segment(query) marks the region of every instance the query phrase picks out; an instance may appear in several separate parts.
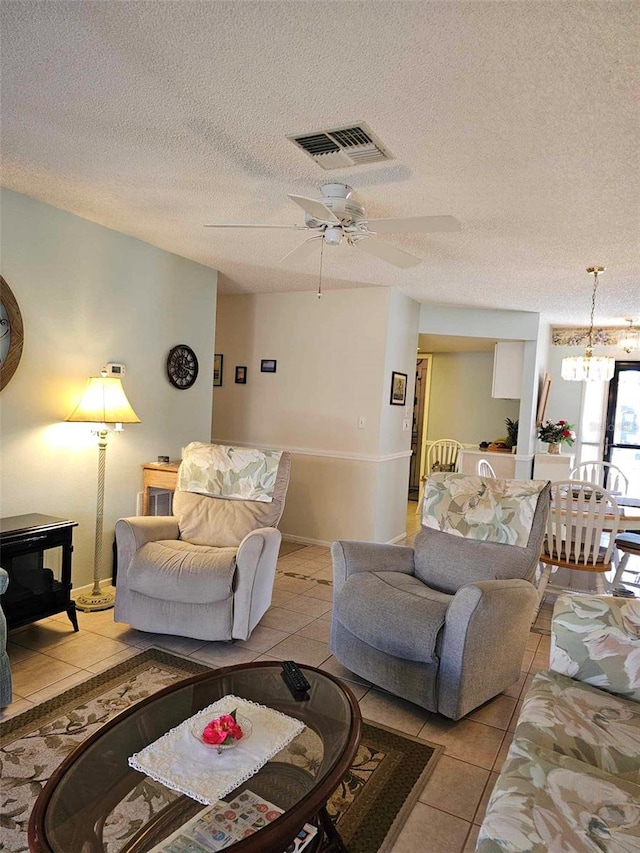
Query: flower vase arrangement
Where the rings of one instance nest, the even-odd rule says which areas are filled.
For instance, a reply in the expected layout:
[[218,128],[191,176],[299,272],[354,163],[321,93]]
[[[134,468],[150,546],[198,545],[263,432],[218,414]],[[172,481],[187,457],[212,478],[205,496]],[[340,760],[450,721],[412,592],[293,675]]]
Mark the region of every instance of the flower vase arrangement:
[[554,454],[559,454],[563,443],[572,446],[576,438],[576,434],[573,425],[562,419],[556,422],[549,420],[545,421],[538,429],[538,438],[549,445],[548,452]]
[[218,752],[236,745],[244,736],[248,737],[252,728],[251,723],[244,718],[237,718],[237,709],[209,721],[203,729],[198,729],[196,733],[204,744],[217,748]]

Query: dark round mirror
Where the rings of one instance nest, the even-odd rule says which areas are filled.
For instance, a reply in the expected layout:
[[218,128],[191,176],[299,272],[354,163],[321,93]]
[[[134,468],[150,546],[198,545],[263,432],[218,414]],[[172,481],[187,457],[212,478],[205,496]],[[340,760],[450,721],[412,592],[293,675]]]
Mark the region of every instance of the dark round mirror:
[[10,288],[4,278],[0,275],[0,391],[4,388],[11,379],[17,368],[22,354],[23,342],[23,325],[21,313],[17,302]]

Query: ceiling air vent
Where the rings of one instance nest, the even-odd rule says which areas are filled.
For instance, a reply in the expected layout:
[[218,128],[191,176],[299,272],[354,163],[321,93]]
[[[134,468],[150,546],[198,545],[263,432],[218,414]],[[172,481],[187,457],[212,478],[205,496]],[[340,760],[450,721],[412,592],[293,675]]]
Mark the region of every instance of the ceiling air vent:
[[337,169],[394,159],[392,154],[363,122],[357,125],[286,137],[305,151],[324,170]]

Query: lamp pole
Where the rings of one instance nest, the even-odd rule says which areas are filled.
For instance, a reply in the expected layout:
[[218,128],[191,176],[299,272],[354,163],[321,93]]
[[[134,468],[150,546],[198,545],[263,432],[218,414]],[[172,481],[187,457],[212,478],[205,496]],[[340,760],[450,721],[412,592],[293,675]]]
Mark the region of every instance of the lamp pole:
[[96,515],[94,553],[93,587],[91,593],[80,595],[76,601],[76,607],[84,612],[103,610],[113,607],[115,598],[112,592],[102,592],[100,585],[100,575],[102,564],[103,540],[103,526],[107,439],[108,431],[104,425],[101,429],[96,432],[98,439],[98,475]]

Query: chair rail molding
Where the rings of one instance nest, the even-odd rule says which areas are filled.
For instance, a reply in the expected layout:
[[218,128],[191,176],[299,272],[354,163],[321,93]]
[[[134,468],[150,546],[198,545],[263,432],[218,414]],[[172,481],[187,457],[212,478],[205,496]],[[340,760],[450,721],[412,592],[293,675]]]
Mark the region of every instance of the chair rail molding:
[[211,439],[216,443],[231,446],[246,447],[244,446],[257,447],[262,450],[273,450],[275,451],[285,449],[292,454],[340,459],[373,463],[381,463],[410,457],[414,451],[410,449],[393,453],[380,455],[362,454],[338,451],[319,449],[292,447],[283,448],[279,446],[264,445],[255,443],[233,441],[222,439]]

